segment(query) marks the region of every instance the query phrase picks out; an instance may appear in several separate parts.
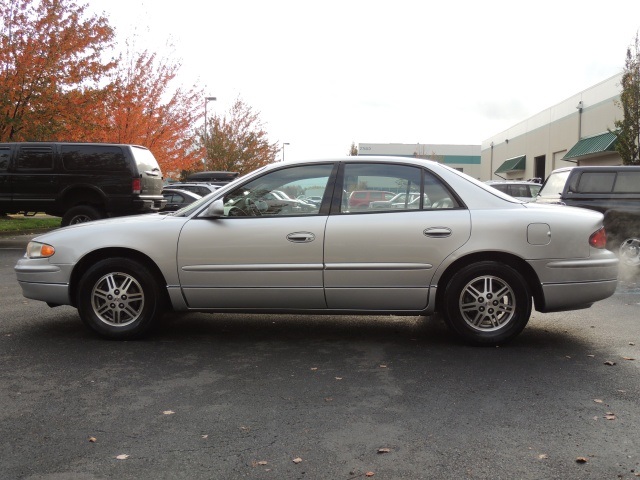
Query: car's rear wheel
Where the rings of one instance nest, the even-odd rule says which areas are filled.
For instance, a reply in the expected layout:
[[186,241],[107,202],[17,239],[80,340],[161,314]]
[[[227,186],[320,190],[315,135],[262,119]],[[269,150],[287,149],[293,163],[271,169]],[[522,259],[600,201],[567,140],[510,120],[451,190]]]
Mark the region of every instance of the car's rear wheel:
[[145,265],[132,259],[122,258],[100,260],[84,273],[79,283],[77,297],[78,311],[83,322],[102,337],[114,339],[130,339],[139,338],[148,332],[162,313],[163,296],[160,285]]
[[506,342],[519,334],[528,322],[532,307],[531,295],[525,280],[516,270],[506,265],[492,261],[483,261],[466,266],[456,273],[445,287],[444,304],[445,319],[450,328],[468,342],[479,345],[494,345]]
[[104,218],[104,214],[94,207],[87,205],[79,205],[69,209],[62,217],[61,226],[66,226],[95,220]]

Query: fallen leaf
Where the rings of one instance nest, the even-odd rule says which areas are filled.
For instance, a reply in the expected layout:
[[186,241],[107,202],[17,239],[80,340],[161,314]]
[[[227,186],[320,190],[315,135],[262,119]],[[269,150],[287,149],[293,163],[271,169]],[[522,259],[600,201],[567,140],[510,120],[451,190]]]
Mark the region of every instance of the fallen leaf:
[[368,472],[364,475],[367,477],[372,477],[376,474],[375,473],[371,471],[369,472]]
[[127,454],[123,454],[116,456],[116,459],[121,460],[123,460],[129,458],[129,455]]
[[603,403],[603,400],[599,399],[594,399],[595,404],[596,403],[601,403],[599,404]]
[[577,457],[576,460],[577,463],[587,463],[588,461],[589,460],[585,457]]
[[610,361],[605,361],[604,363],[605,365],[612,366],[616,365],[616,362]]
[[292,463],[298,464],[302,462],[302,459],[299,457],[297,457],[292,460],[294,462]]
[[170,415],[175,413],[175,412],[171,410],[170,410],[163,411],[163,414],[166,415]]
[[607,412],[604,417],[605,419],[610,420],[615,420],[616,418],[615,414],[611,412]]
[[378,454],[382,454],[391,452],[391,449],[389,448],[379,448],[377,451]]
[[98,440],[94,437],[92,436],[88,438],[88,441],[92,443],[98,442],[96,441]]

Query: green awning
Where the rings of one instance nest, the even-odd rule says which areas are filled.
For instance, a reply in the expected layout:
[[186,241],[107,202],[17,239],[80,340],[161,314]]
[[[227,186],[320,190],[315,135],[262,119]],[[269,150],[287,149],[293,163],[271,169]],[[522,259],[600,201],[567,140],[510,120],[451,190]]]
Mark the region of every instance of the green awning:
[[575,158],[588,156],[606,152],[614,152],[617,138],[615,133],[611,132],[607,132],[579,140],[565,155],[561,160],[569,160]]
[[505,161],[494,173],[496,174],[500,173],[504,173],[514,171],[524,171],[526,166],[526,155],[514,157]]

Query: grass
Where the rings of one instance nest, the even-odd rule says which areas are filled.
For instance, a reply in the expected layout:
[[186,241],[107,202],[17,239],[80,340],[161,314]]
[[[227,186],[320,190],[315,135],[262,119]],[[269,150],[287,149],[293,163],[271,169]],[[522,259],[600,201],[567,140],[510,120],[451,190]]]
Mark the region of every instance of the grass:
[[61,222],[61,218],[44,216],[32,216],[26,217],[17,215],[15,216],[0,216],[0,234],[5,233],[26,234],[54,229],[60,227]]

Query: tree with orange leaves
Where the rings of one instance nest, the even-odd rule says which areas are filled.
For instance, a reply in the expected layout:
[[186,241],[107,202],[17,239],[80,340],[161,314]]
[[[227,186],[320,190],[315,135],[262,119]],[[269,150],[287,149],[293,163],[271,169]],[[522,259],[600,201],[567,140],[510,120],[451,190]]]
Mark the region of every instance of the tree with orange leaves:
[[126,59],[121,59],[114,75],[106,105],[107,124],[101,140],[107,142],[140,144],[147,147],[154,153],[166,177],[178,178],[180,170],[190,170],[201,158],[201,153],[194,149],[195,122],[202,117],[200,99],[203,93],[194,86],[187,90],[181,87],[171,90],[170,86],[175,78],[180,65],[165,58],[159,58],[156,54],[145,51],[141,53],[128,53]]
[[98,130],[102,125],[102,119],[93,114],[97,105],[104,101],[106,91],[98,85],[101,79],[115,66],[114,62],[103,58],[103,50],[110,48],[114,33],[104,16],[85,17],[86,6],[80,6],[72,0],[0,0],[0,76],[0,141],[49,140]]

